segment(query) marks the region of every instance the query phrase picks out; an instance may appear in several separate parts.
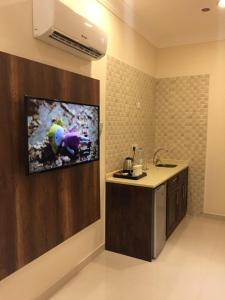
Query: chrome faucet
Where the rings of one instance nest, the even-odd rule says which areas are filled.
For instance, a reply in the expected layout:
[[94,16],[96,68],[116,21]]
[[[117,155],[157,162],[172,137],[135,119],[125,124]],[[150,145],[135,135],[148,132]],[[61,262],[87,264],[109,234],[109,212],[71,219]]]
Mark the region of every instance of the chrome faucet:
[[153,165],[157,165],[161,162],[160,159],[161,158],[157,158],[157,154],[161,151],[169,152],[167,151],[169,150],[162,148],[157,149],[154,153],[153,158]]

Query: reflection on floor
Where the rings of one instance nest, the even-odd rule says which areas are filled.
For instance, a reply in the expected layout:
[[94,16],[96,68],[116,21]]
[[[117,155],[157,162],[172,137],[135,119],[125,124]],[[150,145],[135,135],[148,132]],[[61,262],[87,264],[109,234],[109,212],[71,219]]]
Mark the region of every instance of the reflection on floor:
[[150,263],[106,251],[96,258],[87,266],[62,289],[53,296],[50,300],[157,300],[225,300],[225,221],[204,217],[186,217],[171,237],[167,242],[165,247],[158,259]]

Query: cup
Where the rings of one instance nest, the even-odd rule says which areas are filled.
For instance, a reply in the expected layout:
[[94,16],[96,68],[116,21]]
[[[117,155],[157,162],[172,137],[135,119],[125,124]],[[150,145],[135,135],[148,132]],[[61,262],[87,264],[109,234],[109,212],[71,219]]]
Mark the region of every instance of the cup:
[[138,165],[143,165],[144,157],[144,153],[143,148],[138,148],[136,149],[135,158],[135,164]]
[[132,175],[135,176],[143,175],[142,174],[142,165],[134,165],[133,167],[133,171]]
[[148,166],[147,159],[144,159],[143,164],[143,171],[145,171],[149,170]]

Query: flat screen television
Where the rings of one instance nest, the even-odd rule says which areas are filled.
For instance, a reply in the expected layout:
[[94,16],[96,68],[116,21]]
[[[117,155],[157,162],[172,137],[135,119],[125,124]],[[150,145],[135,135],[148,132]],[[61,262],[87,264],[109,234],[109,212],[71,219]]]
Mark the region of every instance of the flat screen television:
[[60,168],[73,166],[78,164],[91,162],[99,159],[99,106],[95,105],[82,104],[58,100],[25,96],[25,114],[27,138],[27,148],[28,174],[33,174]]

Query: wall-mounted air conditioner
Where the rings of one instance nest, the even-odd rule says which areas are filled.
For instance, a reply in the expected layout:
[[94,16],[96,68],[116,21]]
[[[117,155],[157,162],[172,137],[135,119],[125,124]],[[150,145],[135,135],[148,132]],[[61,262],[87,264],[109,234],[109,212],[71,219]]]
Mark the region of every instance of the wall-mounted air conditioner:
[[34,37],[54,46],[62,49],[73,54],[91,60],[101,59],[106,53],[107,45],[107,37],[103,30],[102,30],[88,20],[76,13],[67,6],[58,0],[33,0],[33,27]]

